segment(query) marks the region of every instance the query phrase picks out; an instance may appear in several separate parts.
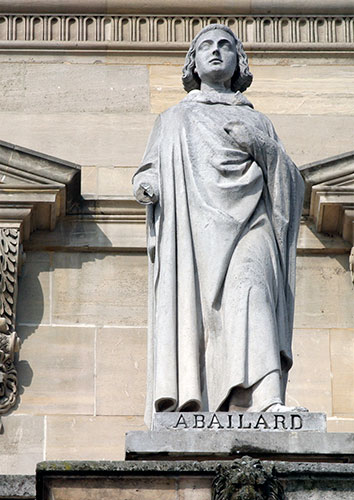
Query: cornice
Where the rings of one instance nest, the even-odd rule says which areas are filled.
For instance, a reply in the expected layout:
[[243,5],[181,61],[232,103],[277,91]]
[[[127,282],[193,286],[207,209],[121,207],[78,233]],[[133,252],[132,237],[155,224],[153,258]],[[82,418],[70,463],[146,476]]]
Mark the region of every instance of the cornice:
[[75,13],[121,14],[153,14],[157,12],[165,15],[169,14],[188,14],[195,15],[206,14],[210,15],[261,14],[297,14],[301,15],[312,14],[354,14],[354,6],[352,0],[305,0],[296,2],[292,0],[220,0],[216,2],[212,0],[181,0],[177,2],[173,0],[132,0],[128,2],[124,0],[0,0],[0,12],[13,13],[36,13],[41,12],[70,14]]
[[354,51],[354,6],[352,14],[321,15],[309,14],[268,14],[210,15],[170,14],[111,14],[86,14],[32,13],[0,14],[0,51],[16,51],[31,50],[35,51],[114,52],[185,52],[194,36],[206,25],[217,22],[228,25],[244,43],[246,50],[250,52],[279,51],[291,52],[298,51]]
[[340,235],[344,240],[349,242],[353,246],[349,260],[349,265],[354,283],[354,150],[347,153],[302,166],[300,170],[304,178],[306,187],[304,208],[314,220],[317,232],[332,235]]

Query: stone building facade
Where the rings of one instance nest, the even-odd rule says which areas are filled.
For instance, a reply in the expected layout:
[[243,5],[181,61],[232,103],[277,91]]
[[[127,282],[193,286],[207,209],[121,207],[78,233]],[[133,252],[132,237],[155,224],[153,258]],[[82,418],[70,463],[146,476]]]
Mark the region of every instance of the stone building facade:
[[2,421],[0,474],[33,474],[37,462],[44,460],[115,460],[124,459],[124,435],[127,430],[144,429],[145,360],[147,309],[147,260],[145,254],[145,213],[132,198],[131,179],[143,153],[155,116],[184,97],[180,77],[185,53],[192,37],[207,23],[220,22],[228,24],[244,42],[255,81],[245,95],[257,109],[270,117],[291,158],[301,167],[307,186],[306,199],[298,246],[296,311],[294,334],[294,366],[289,376],[288,402],[327,413],[329,431],[354,433],[354,321],[353,258],[349,256],[354,245],[354,7],[350,0],[266,1],[212,2],[205,0],[191,2],[151,1],[91,0],[34,0],[30,2],[1,0],[0,5],[0,247],[2,272],[0,340],[1,370],[8,380],[0,404]]

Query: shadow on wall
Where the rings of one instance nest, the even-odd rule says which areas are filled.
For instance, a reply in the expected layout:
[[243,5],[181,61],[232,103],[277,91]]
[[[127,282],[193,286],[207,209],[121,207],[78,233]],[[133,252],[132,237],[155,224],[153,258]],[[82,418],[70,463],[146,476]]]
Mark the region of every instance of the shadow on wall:
[[[21,347],[16,364],[19,385],[18,390],[19,396],[15,405],[8,414],[15,412],[21,404],[21,396],[27,388],[31,385],[33,377],[33,370],[27,359],[21,359],[27,339],[34,333],[41,334],[37,330],[40,325],[50,327],[70,325],[70,321],[59,318],[58,309],[62,308],[64,313],[69,301],[71,310],[79,309],[79,305],[74,302],[80,300],[80,291],[91,287],[95,288],[95,282],[88,283],[88,279],[84,275],[94,276],[94,266],[87,272],[82,273],[82,270],[111,254],[112,243],[96,223],[86,216],[85,221],[79,220],[70,220],[70,216],[58,223],[54,232],[38,231],[32,234],[30,240],[25,243],[25,260],[19,279],[16,328],[21,342]],[[72,320],[72,325],[90,322],[85,317],[79,322],[77,317]],[[92,292],[92,304],[93,308],[96,301],[96,294]],[[37,356],[42,356],[40,351]],[[53,305],[58,304],[58,308]]]

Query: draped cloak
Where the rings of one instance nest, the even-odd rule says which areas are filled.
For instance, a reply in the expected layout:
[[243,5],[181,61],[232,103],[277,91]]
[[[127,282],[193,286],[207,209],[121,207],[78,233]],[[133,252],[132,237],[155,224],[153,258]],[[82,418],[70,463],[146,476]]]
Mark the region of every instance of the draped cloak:
[[[157,118],[141,165],[134,177],[135,191],[141,183],[152,186],[159,198],[156,203],[147,205],[147,230],[149,266],[148,382],[145,421],[150,425],[154,411],[214,411],[221,409],[234,387],[251,388],[267,375],[275,371],[286,373],[292,365],[291,345],[294,301],[296,243],[303,198],[303,182],[301,176],[279,141],[269,119],[257,111],[241,93],[231,95],[205,94],[195,89],[177,105],[167,110]],[[239,145],[236,124],[244,123],[255,131],[251,153]]]

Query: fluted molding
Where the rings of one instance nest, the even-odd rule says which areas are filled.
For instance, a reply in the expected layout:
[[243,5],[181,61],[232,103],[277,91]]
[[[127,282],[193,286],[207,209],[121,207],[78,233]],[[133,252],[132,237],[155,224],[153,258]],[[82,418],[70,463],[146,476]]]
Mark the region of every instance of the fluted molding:
[[259,51],[270,50],[300,51],[307,50],[354,50],[354,15],[239,15],[235,16],[185,15],[109,15],[97,14],[93,15],[55,14],[35,14],[0,14],[0,50],[19,50],[27,49],[40,50],[72,50],[105,51],[109,50],[152,51],[185,51],[193,37],[205,26],[211,23],[220,23],[228,25],[244,43],[247,50]]

